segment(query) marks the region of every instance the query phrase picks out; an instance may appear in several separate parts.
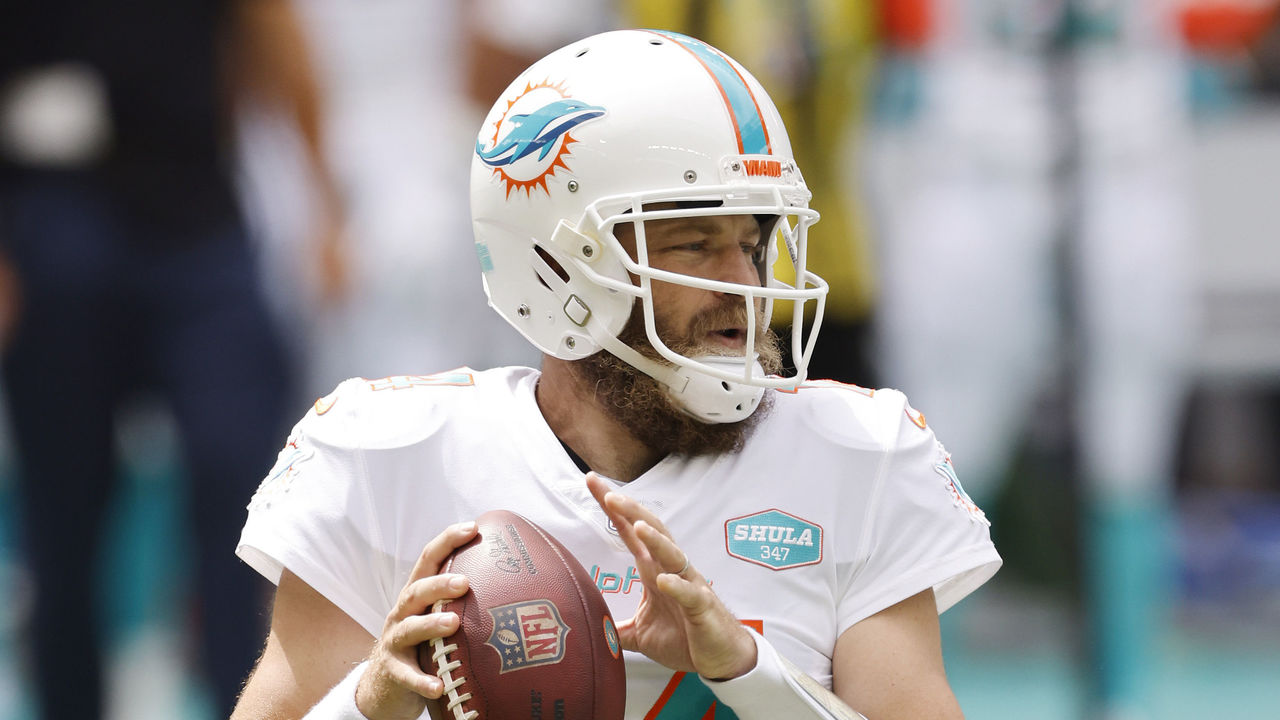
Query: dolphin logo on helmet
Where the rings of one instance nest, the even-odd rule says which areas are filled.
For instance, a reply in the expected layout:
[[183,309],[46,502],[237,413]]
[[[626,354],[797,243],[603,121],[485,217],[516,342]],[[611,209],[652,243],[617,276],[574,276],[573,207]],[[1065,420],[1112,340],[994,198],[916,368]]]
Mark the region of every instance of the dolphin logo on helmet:
[[482,162],[491,167],[506,166],[539,151],[538,160],[544,160],[558,139],[574,127],[586,121],[603,115],[606,109],[571,99],[563,99],[548,104],[533,112],[516,115],[506,119],[506,123],[515,127],[491,149],[485,150],[479,141],[476,145],[476,152]]

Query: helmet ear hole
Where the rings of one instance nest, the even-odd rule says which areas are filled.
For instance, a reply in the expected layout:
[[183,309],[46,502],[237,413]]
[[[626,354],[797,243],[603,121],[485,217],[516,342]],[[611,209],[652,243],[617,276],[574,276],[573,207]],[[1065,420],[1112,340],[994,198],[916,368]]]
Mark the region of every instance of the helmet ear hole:
[[[569,274],[558,261],[553,258],[545,249],[540,246],[535,246],[535,251],[542,260],[559,276],[561,280],[567,283],[570,278]],[[539,276],[539,281],[546,287],[550,288]]]

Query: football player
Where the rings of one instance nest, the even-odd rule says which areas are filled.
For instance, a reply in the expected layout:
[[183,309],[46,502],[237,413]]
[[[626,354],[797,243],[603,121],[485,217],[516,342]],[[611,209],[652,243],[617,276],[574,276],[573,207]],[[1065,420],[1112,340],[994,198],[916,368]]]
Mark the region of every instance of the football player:
[[[433,602],[466,594],[467,578],[438,572],[448,554],[475,536],[473,517],[496,507],[517,510],[559,539],[591,573],[616,618],[627,665],[627,718],[900,718],[963,716],[944,673],[937,615],[988,579],[1000,565],[984,516],[963,491],[947,453],[900,393],[806,379],[806,365],[819,329],[827,283],[806,270],[808,228],[818,219],[776,108],[752,74],[704,42],[675,33],[633,30],[587,37],[543,58],[514,81],[494,104],[475,141],[471,185],[475,247],[490,305],[545,355],[540,370],[513,367],[345,381],[303,417],[253,499],[238,554],[278,586],[267,645],[233,717],[416,718],[439,712],[466,719],[465,703],[417,661],[417,645],[455,632],[458,616],[432,610]],[[775,306],[793,320],[786,362],[768,328]],[[789,266],[794,285],[774,278],[775,262]]]

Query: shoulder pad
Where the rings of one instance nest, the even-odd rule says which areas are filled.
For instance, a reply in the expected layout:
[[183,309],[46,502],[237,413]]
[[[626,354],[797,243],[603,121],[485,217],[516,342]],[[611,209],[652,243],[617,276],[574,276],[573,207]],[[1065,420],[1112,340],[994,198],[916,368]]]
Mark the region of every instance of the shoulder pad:
[[474,391],[475,380],[473,371],[464,369],[431,375],[402,375],[376,379],[354,378],[343,381],[329,394],[316,400],[303,422],[311,436],[337,446],[357,446],[370,449],[400,447],[417,443],[436,432],[447,419],[455,401],[453,392],[439,392],[451,388],[468,388]]
[[805,381],[794,393],[780,393],[783,398],[789,395],[794,399],[780,400],[779,405],[793,407],[808,428],[830,441],[843,446],[860,448],[875,447],[885,448],[897,444],[905,422],[920,431],[926,427],[924,416],[910,407],[902,392],[890,388],[872,389],[827,380]]

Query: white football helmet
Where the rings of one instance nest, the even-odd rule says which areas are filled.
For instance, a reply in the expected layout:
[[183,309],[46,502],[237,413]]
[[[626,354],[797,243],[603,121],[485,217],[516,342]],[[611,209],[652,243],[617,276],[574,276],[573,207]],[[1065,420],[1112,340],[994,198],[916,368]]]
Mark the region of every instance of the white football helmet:
[[[478,135],[472,166],[471,205],[477,252],[490,305],[544,354],[575,361],[604,349],[661,382],[677,405],[704,422],[734,422],[752,414],[766,388],[793,389],[803,380],[821,319],[828,285],[805,268],[807,228],[818,219],[777,110],[757,80],[733,59],[699,40],[665,31],[627,30],[595,35],[555,51],[530,67],[509,86],[490,111]],[[779,219],[761,264],[761,286],[722,282],[649,267],[642,221],[652,219],[723,214],[769,215]],[[656,333],[651,283],[655,280],[741,296],[748,310],[746,356],[685,356],[671,350]],[[763,323],[769,323],[775,299],[792,301],[792,361],[797,373],[790,377],[765,376],[755,354],[756,300],[764,301]],[[617,339],[639,298],[648,339],[667,364],[646,357]],[[797,271],[795,287],[774,279],[780,239]],[[630,257],[613,233],[615,224],[635,222],[636,257]],[[690,201],[688,209],[653,209],[653,204]],[[805,318],[808,302],[815,303],[807,332]]]

